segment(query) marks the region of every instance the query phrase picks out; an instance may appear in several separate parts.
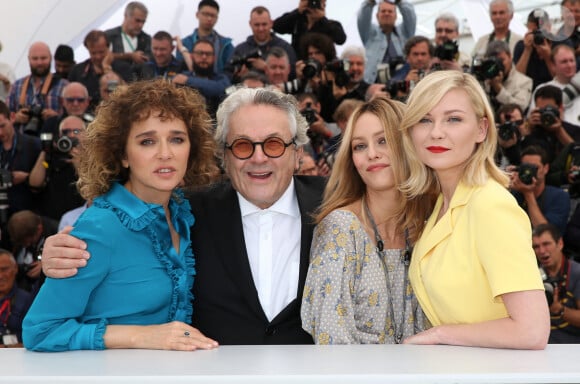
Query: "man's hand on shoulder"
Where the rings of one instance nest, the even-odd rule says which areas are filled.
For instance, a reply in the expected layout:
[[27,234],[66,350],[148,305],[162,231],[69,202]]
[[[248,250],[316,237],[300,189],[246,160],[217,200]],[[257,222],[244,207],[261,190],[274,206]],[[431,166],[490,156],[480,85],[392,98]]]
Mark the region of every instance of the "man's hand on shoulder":
[[64,278],[73,276],[77,273],[78,269],[86,266],[87,260],[91,255],[86,250],[86,243],[69,234],[74,227],[67,226],[57,234],[47,238],[45,242],[42,254],[42,270],[47,277],[56,278]]

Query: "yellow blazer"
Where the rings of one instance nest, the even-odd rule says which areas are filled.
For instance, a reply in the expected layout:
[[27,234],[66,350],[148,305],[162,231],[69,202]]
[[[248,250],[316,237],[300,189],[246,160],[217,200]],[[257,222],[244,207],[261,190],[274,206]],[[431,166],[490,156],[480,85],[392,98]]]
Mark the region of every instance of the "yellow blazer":
[[447,211],[436,224],[435,220],[442,206],[442,195],[438,199],[436,205],[422,235],[415,246],[409,273],[412,285],[421,306],[432,325],[472,323],[507,317],[507,311],[501,299],[502,294],[519,291],[543,289],[543,285],[532,246],[531,225],[528,217],[507,189],[490,178],[483,186],[470,187],[461,183],[457,186]]

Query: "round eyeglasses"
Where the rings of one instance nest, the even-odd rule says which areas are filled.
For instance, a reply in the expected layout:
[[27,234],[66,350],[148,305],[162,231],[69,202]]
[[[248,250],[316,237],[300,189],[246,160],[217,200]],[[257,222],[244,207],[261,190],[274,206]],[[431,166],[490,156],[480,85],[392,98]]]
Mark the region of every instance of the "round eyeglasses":
[[240,138],[233,141],[231,145],[225,145],[225,148],[230,150],[235,157],[241,160],[245,160],[251,158],[254,154],[256,145],[260,145],[264,154],[270,158],[278,158],[282,156],[288,146],[295,144],[295,139],[293,139],[287,143],[278,137],[271,137],[261,142],[254,142],[245,138]]

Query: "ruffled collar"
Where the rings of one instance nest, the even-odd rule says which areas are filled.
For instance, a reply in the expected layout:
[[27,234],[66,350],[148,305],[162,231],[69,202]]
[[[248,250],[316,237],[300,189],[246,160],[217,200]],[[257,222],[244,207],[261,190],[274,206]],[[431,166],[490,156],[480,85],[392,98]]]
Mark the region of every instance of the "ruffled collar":
[[[104,195],[96,198],[93,204],[98,207],[112,209],[126,227],[134,231],[140,231],[147,227],[157,218],[158,220],[160,213],[164,218],[165,214],[162,206],[158,204],[146,203],[130,192],[125,187],[118,183],[113,183],[110,190]],[[182,189],[175,189],[169,203],[169,207],[173,224],[179,234],[183,236],[187,231],[183,231],[183,224],[189,228],[193,225],[194,220],[189,203],[184,197]]]
[[157,257],[164,266],[173,283],[172,297],[167,321],[177,320],[190,323],[193,310],[192,304],[193,300],[192,288],[195,274],[195,264],[191,246],[190,229],[194,222],[194,217],[188,200],[184,198],[183,191],[175,189],[169,203],[169,208],[173,226],[181,238],[182,256],[178,255],[172,247],[171,238],[163,206],[158,204],[146,203],[130,192],[125,187],[118,183],[114,183],[109,191],[104,195],[95,198],[93,205],[102,208],[110,210],[117,216],[122,224],[131,231],[139,232],[143,231],[147,232],[152,242],[152,248]]

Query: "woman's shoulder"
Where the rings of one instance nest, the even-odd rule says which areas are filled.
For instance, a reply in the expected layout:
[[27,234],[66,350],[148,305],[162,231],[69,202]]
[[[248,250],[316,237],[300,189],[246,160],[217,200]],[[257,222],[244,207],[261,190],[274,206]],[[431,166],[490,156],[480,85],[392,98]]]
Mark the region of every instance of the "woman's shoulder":
[[326,225],[341,225],[345,224],[349,226],[353,223],[361,223],[358,217],[352,210],[347,207],[341,207],[343,208],[336,209],[332,211],[326,216],[321,220],[320,224],[324,223]]
[[509,190],[495,180],[489,178],[486,183],[480,186],[475,187],[474,197],[478,199],[484,200],[491,203],[494,202],[498,202],[507,201],[515,203],[515,199]]
[[347,207],[343,207],[332,211],[320,221],[316,228],[319,235],[325,233],[329,235],[335,235],[347,232],[356,232],[362,230],[363,227],[359,218],[354,212]]

